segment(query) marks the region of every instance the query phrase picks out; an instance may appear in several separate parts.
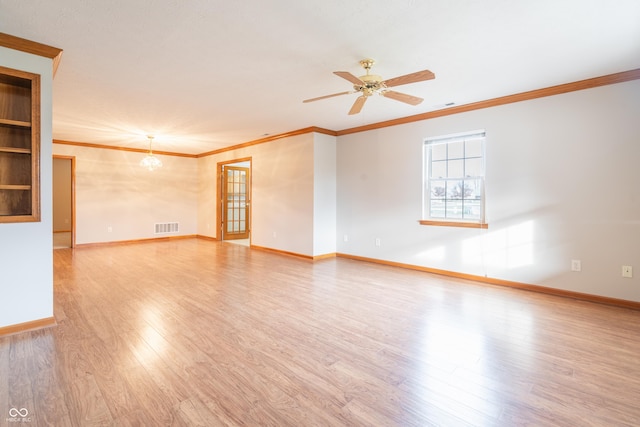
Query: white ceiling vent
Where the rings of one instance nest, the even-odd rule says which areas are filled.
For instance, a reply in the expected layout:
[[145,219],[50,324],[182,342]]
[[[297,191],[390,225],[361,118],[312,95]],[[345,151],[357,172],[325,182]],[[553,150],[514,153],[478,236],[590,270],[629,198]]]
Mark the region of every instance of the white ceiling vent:
[[156,223],[155,226],[155,234],[175,233],[179,232],[179,223],[175,222],[171,222],[173,223]]

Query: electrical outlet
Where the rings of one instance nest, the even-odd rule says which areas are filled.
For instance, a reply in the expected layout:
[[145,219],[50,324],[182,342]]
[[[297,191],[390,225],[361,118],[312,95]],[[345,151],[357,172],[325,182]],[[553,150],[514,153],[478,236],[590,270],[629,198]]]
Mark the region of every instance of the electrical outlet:
[[276,238],[277,236],[277,235],[276,231],[273,231],[273,238]]
[[633,277],[632,272],[632,266],[622,266],[622,277],[631,278]]
[[381,245],[381,239],[379,238],[375,238],[375,246],[380,247]]
[[114,230],[113,229],[112,226],[108,226],[107,228],[107,232],[110,233]]
[[343,237],[343,241],[346,242],[348,242],[348,236],[346,233]]
[[571,263],[571,271],[577,272],[581,271],[581,261],[579,260],[572,260]]

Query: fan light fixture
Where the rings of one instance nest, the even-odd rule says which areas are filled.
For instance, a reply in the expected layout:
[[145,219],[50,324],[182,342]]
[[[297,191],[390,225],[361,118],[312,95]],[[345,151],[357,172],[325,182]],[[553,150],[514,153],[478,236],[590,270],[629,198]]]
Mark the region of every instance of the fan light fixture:
[[435,78],[434,73],[428,70],[424,70],[397,77],[391,79],[383,80],[381,76],[369,73],[375,61],[372,59],[365,59],[360,61],[360,65],[365,69],[366,75],[358,77],[346,71],[337,71],[333,73],[353,84],[353,90],[332,94],[310,99],[304,100],[304,103],[316,101],[337,96],[348,94],[357,93],[361,94],[356,100],[348,114],[351,115],[359,113],[364,105],[367,98],[373,95],[379,95],[414,106],[420,104],[424,99],[389,89],[389,88],[402,85],[430,80]]
[[149,139],[149,151],[147,155],[140,162],[140,166],[150,171],[153,171],[161,167],[162,167],[162,163],[160,159],[153,155],[151,145],[154,137],[150,135],[146,137]]

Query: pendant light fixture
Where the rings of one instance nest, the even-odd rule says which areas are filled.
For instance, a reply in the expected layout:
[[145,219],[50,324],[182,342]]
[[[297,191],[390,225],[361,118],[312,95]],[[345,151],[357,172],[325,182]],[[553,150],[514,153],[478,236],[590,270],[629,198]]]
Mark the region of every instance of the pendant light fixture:
[[147,155],[140,162],[140,166],[150,171],[153,171],[163,166],[161,160],[153,155],[153,154],[151,145],[154,137],[150,135],[146,136],[149,140],[149,151]]

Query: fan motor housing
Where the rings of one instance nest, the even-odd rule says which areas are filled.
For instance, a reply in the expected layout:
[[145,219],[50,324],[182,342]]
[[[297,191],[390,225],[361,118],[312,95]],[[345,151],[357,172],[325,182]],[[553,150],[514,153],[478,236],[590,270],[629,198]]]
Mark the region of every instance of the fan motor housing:
[[362,92],[364,96],[369,96],[384,88],[384,86],[382,83],[382,77],[378,75],[369,74],[358,77],[365,85],[353,85],[355,91]]

